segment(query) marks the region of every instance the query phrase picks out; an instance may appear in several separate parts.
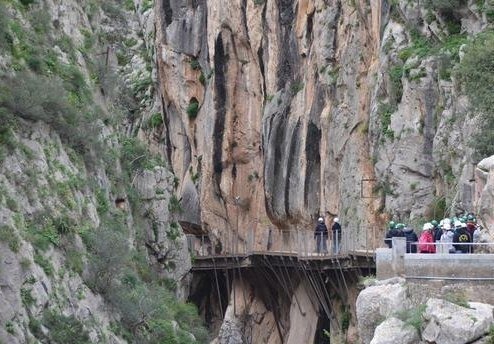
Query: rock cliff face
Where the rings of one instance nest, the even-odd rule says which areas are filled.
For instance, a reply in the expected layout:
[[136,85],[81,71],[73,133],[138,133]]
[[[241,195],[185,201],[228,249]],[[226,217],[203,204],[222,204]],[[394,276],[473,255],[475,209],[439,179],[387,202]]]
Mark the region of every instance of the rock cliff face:
[[[362,247],[378,236],[371,229],[391,217],[413,222],[424,217],[437,217],[448,211],[473,209],[473,154],[467,143],[476,129],[475,118],[468,119],[468,102],[445,71],[451,74],[451,64],[456,63],[459,49],[467,37],[487,28],[488,22],[480,7],[465,1],[457,8],[444,8],[434,2],[420,6],[407,2],[367,1],[197,1],[187,3],[171,0],[156,3],[156,45],[160,93],[165,121],[163,140],[168,160],[179,181],[183,204],[191,214],[183,221],[201,225],[205,231],[220,236],[226,231],[238,231],[244,240],[254,230],[259,244],[267,227],[290,229],[311,229],[314,219],[321,214],[329,220],[337,214]],[[448,42],[451,36],[459,38],[451,46]]]
[[0,343],[99,343],[154,342],[163,337],[182,343],[205,342],[207,337],[194,308],[183,304],[187,294],[190,258],[185,237],[178,223],[179,203],[175,195],[174,176],[166,166],[154,139],[164,127],[154,96],[156,69],[152,63],[154,52],[154,34],[152,21],[147,20],[152,12],[150,2],[76,1],[26,1],[0,2]]
[[[180,183],[179,191],[186,214],[180,219],[190,229],[200,229],[222,243],[224,252],[231,250],[228,243],[233,234],[249,244],[252,237],[257,248],[266,249],[268,229],[310,230],[319,214],[330,220],[337,214],[359,248],[380,245],[385,221],[393,218],[416,225],[424,218],[437,218],[460,211],[478,210],[479,197],[474,197],[475,182],[473,150],[469,144],[473,135],[479,131],[479,119],[472,110],[455,73],[468,39],[489,28],[489,4],[480,5],[477,1],[428,1],[421,3],[406,1],[271,0],[191,1],[167,0],[156,2],[156,52],[159,88],[165,124],[161,139],[169,163]],[[490,225],[486,193],[481,208],[485,208],[484,224]]]
[[[7,342],[60,341],[57,325],[80,329],[81,341],[125,342],[162,335],[206,341],[185,310],[160,312],[178,314],[177,321],[167,318],[148,324],[132,311],[136,289],[152,298],[173,291],[175,296],[186,298],[190,286],[187,273],[191,265],[184,233],[208,233],[218,251],[232,251],[231,239],[238,236],[241,246],[258,249],[279,243],[283,230],[311,231],[316,218],[323,215],[328,222],[337,215],[357,248],[371,248],[382,243],[383,223],[392,217],[410,223],[456,211],[475,210],[488,228],[493,222],[492,161],[485,160],[477,166],[470,140],[481,129],[481,117],[473,111],[457,70],[473,36],[491,29],[492,5],[489,1],[459,0],[444,1],[242,0],[117,0],[111,1],[11,0],[0,2],[0,304],[0,340]],[[240,280],[221,282],[229,292],[227,304],[208,295],[215,309],[210,320],[218,343],[232,343],[260,337],[264,343],[298,343],[319,337],[322,310],[311,298],[311,287],[299,280],[281,294],[276,284],[263,287]],[[331,330],[339,331],[337,301],[331,308]],[[104,257],[113,270],[97,270]],[[151,313],[153,305],[145,304],[141,315]],[[340,300],[355,291],[339,292]],[[119,292],[108,293],[110,283]]]

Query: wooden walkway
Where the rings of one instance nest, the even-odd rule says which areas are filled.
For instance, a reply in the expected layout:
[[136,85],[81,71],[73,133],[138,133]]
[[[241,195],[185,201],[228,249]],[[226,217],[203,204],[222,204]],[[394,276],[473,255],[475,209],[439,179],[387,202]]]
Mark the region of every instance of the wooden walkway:
[[337,255],[319,254],[315,253],[304,256],[300,256],[296,253],[279,251],[280,252],[253,252],[246,254],[233,254],[202,256],[198,256],[193,259],[192,267],[192,271],[240,269],[245,269],[265,266],[280,267],[295,269],[316,270],[320,271],[341,269],[342,270],[369,269],[375,269],[375,251],[349,251],[344,254]]

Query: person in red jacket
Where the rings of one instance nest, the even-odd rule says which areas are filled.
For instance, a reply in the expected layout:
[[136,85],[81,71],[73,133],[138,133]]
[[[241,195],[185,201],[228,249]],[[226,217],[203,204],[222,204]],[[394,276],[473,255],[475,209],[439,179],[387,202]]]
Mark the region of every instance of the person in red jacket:
[[419,253],[435,253],[436,249],[434,243],[434,236],[432,232],[432,231],[434,227],[431,223],[425,223],[423,227],[423,230],[420,236],[419,240],[418,249]]

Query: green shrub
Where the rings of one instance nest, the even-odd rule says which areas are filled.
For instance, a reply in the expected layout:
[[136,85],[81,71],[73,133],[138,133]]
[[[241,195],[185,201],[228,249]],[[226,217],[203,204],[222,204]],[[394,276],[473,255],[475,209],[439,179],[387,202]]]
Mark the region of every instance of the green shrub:
[[36,300],[31,294],[31,289],[23,288],[21,288],[20,291],[20,295],[22,303],[25,307],[29,307],[35,304]]
[[1,1],[0,3],[0,48],[5,50],[9,49],[10,50],[12,46],[12,37],[10,33],[9,27],[10,21],[11,20],[10,15],[5,6]]
[[199,82],[203,85],[207,84],[206,83],[206,78],[203,72],[201,72],[201,73],[198,80],[199,80]]
[[394,138],[394,131],[390,128],[391,122],[391,118],[392,114],[396,111],[396,107],[390,104],[384,103],[380,103],[378,108],[378,112],[380,120],[381,126],[381,131],[384,137],[388,139],[393,140]]
[[170,198],[168,206],[168,210],[172,213],[178,213],[182,212],[181,201],[174,193]]
[[351,319],[351,313],[348,309],[344,308],[342,313],[341,316],[341,330],[345,333],[348,329],[350,325]]
[[28,224],[26,234],[26,239],[30,241],[36,249],[43,251],[48,250],[52,245],[56,246],[60,246],[60,235],[54,225],[52,218],[43,214],[37,214]]
[[15,333],[15,328],[14,324],[10,321],[7,321],[5,325],[5,329],[9,334],[14,335]]
[[494,344],[494,325],[491,325],[489,329],[488,338],[486,344]]
[[182,232],[178,224],[179,223],[173,222],[172,223],[171,222],[167,231],[166,230],[166,235],[168,239],[174,242],[179,238],[180,238]]
[[441,11],[451,11],[459,8],[466,3],[466,0],[426,0],[425,5],[426,7]]
[[107,213],[109,211],[110,207],[110,203],[107,196],[106,190],[101,188],[97,188],[95,192],[96,201],[97,205],[97,210],[98,214],[103,215]]
[[150,117],[148,122],[148,126],[152,128],[156,128],[163,124],[163,119],[161,113],[157,112],[158,113],[155,113]]
[[129,176],[133,176],[134,172],[141,171],[147,169],[151,169],[156,166],[164,166],[164,163],[160,157],[151,154],[146,146],[140,141],[136,138],[126,138],[122,143],[121,152],[120,152],[123,169],[127,172]]
[[403,88],[402,79],[404,70],[402,66],[392,66],[389,71],[390,89],[390,95],[391,99],[394,104],[400,103],[403,93]]
[[32,4],[36,3],[36,0],[19,0],[19,1],[24,7],[28,7]]
[[290,88],[294,96],[296,94],[304,88],[304,86],[303,82],[299,81],[297,81],[292,84]]
[[67,92],[64,85],[64,81],[54,76],[48,77],[27,72],[18,72],[16,76],[0,79],[0,113],[7,114],[9,113],[21,118],[32,121],[43,121],[56,130],[64,142],[69,143],[73,149],[80,153],[87,153],[97,141],[99,130],[93,117],[89,116],[89,112],[82,114],[80,109],[81,89],[85,83],[78,77],[78,73],[74,71],[65,75],[70,82],[72,91],[78,93],[76,105],[72,102],[71,93]]
[[154,6],[153,1],[154,0],[143,0],[142,3],[141,9],[141,13],[143,13],[149,10]]
[[69,249],[66,251],[65,258],[65,262],[68,268],[73,271],[80,275],[83,273],[84,267],[84,254],[80,252],[75,249]]
[[[84,329],[83,323],[78,320],[73,316],[66,316],[57,311],[45,310],[43,314],[42,323],[49,331],[47,335],[48,339],[48,342],[56,344],[88,344],[92,343],[89,337],[88,331]],[[39,336],[38,339],[42,339]]]
[[34,262],[40,266],[44,271],[47,276],[53,276],[54,270],[53,266],[49,260],[44,257],[40,254],[35,254],[34,258]]
[[187,107],[186,111],[188,115],[189,119],[193,120],[196,118],[199,111],[199,103],[196,98],[192,98],[189,103],[188,107]]
[[134,1],[132,0],[124,0],[124,8],[129,11],[135,11]]
[[19,251],[20,245],[20,240],[15,231],[13,228],[7,225],[4,225],[0,226],[0,241],[7,243],[11,251],[16,253]]
[[480,159],[494,154],[494,96],[494,58],[494,31],[489,31],[479,35],[467,45],[464,56],[455,73],[455,75],[463,87],[464,92],[468,95],[474,110],[478,112],[480,117],[479,123],[483,123],[479,128],[478,134],[474,136],[470,144],[475,150],[475,158]]
[[193,59],[190,61],[190,65],[193,70],[200,70],[201,68],[199,61],[197,59]]
[[95,291],[105,294],[112,288],[124,269],[130,260],[129,246],[124,233],[118,232],[104,224],[96,231],[89,233],[87,245],[90,255],[88,256],[89,266],[89,274],[87,277],[87,283]]
[[426,304],[422,304],[413,308],[404,310],[396,314],[396,317],[406,323],[406,325],[411,326],[416,329],[420,333],[421,333],[423,322],[424,324],[424,313],[426,309]]
[[444,295],[444,299],[461,307],[467,308],[471,308],[469,304],[465,294],[462,292],[449,292]]

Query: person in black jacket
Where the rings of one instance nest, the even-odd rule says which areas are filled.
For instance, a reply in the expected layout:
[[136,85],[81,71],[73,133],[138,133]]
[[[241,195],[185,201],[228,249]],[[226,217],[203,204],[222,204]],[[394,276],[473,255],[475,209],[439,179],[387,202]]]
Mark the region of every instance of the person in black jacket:
[[403,229],[405,226],[403,223],[399,223],[395,225],[394,222],[390,222],[389,229],[387,233],[384,241],[389,246],[387,247],[392,248],[392,238],[395,237],[402,237],[404,236]]
[[406,239],[406,252],[409,253],[417,253],[417,246],[418,238],[416,234],[413,230],[413,229],[407,226],[403,229],[403,233]]
[[436,220],[432,220],[431,223],[433,226],[434,227],[433,230],[434,241],[437,242],[441,240],[441,235],[442,237],[443,231],[442,226],[439,226],[438,222]]
[[472,241],[470,234],[462,223],[456,220],[455,225],[455,231],[453,236],[453,240],[454,246],[456,250],[456,253],[470,253],[471,251],[471,246],[470,244]]
[[319,253],[327,253],[327,248],[328,230],[326,226],[322,217],[319,217],[317,226],[316,226],[314,234],[314,238],[316,239],[316,252]]

